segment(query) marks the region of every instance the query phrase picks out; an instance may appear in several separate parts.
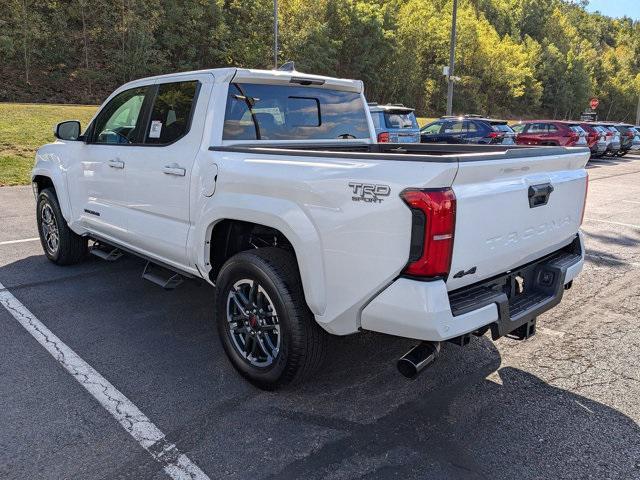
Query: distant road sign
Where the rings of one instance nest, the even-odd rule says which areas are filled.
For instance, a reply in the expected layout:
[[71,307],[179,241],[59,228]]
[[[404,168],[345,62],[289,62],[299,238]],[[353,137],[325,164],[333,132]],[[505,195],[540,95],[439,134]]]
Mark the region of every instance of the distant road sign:
[[596,110],[599,105],[599,100],[596,98],[592,98],[590,101],[590,106],[592,110]]

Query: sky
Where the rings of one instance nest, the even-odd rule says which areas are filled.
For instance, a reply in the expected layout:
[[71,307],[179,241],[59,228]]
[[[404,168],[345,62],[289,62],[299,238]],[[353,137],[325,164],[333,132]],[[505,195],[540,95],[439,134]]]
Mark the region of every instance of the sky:
[[599,11],[603,14],[612,17],[618,17],[627,16],[640,21],[640,0],[589,0],[589,6],[586,8],[591,11]]

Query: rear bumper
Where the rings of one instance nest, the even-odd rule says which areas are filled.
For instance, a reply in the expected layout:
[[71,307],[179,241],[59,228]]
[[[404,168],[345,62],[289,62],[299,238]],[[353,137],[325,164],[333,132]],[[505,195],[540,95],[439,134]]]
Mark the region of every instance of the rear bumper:
[[[565,286],[581,272],[584,261],[584,247],[581,233],[571,245],[541,259],[514,269],[507,274],[452,292],[447,292],[445,283],[441,280],[425,282],[400,277],[366,306],[362,312],[361,325],[363,329],[404,337],[428,341],[444,341],[490,327],[494,339],[506,335],[542,313],[554,307],[561,301]],[[524,291],[518,295],[517,275],[524,280]]]

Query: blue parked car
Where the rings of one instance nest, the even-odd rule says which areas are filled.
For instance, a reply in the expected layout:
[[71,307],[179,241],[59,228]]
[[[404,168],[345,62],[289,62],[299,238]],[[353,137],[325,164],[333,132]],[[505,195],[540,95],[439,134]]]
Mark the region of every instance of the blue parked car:
[[369,107],[379,143],[420,143],[420,130],[413,109],[406,107],[401,104],[378,105],[377,103],[369,103]]
[[468,143],[477,144],[496,144],[511,145],[515,144],[516,133],[509,127],[506,121],[486,118],[478,115],[466,115],[458,117],[443,117],[424,126],[421,130],[421,143],[437,143],[460,144]]

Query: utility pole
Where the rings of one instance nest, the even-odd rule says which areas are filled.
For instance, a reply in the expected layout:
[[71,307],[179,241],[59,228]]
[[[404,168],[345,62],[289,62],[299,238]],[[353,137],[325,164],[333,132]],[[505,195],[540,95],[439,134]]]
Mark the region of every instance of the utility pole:
[[636,116],[636,121],[635,125],[640,125],[640,94],[639,96],[637,109]]
[[450,47],[449,64],[448,73],[447,108],[446,115],[452,115],[453,92],[454,84],[455,49],[456,45],[456,38],[457,8],[458,0],[453,0],[453,10],[451,34]]
[[274,68],[278,69],[278,1],[274,0]]

